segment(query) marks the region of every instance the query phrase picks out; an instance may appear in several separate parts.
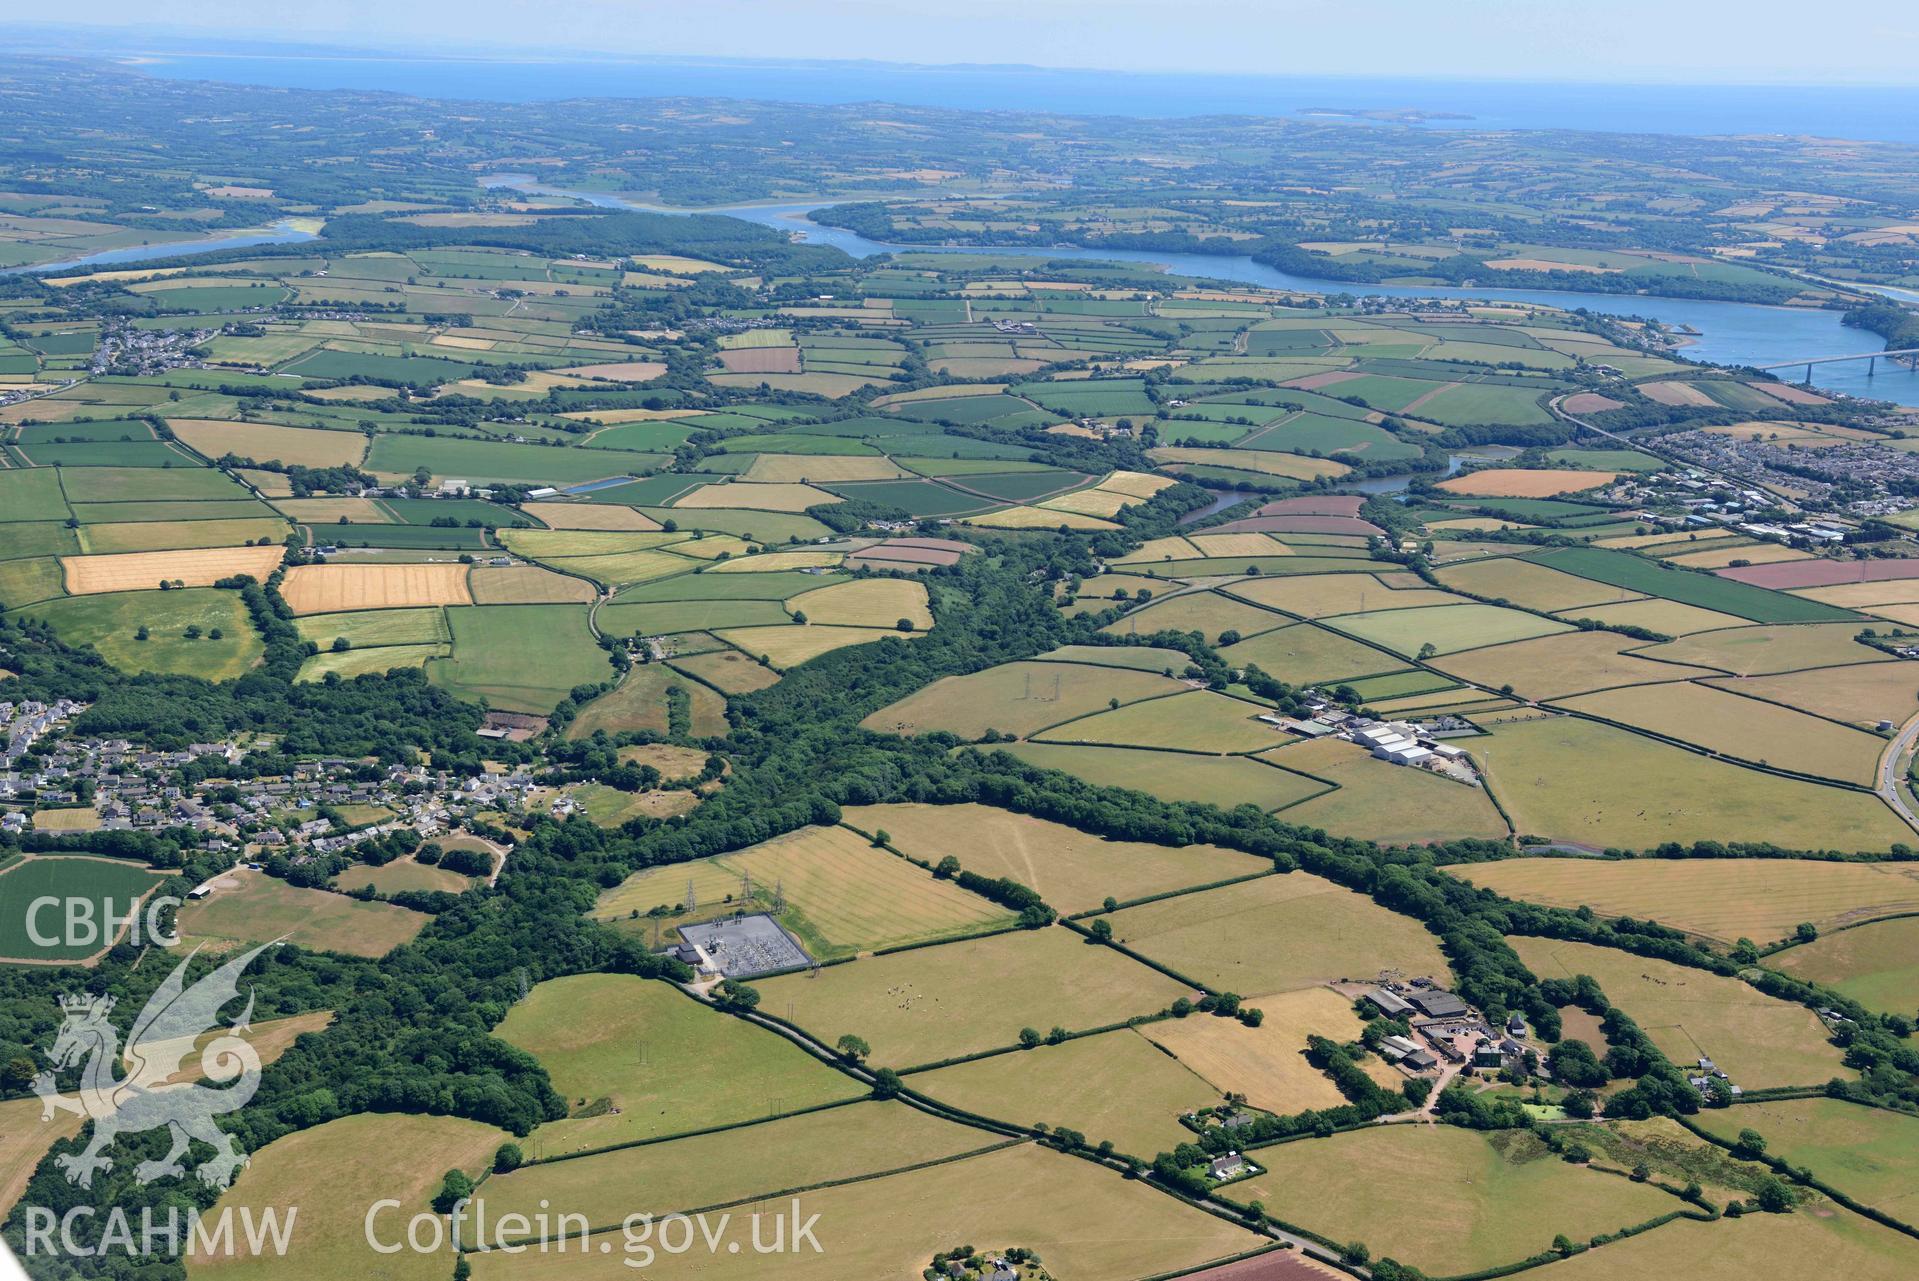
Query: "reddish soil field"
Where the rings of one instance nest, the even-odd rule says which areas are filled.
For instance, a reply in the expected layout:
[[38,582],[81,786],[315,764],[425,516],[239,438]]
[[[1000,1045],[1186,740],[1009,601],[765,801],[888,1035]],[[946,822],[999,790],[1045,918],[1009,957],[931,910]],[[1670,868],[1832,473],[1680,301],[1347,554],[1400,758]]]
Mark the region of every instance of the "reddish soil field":
[[1919,560],[1877,560],[1846,562],[1823,560],[1807,560],[1728,568],[1715,571],[1719,576],[1754,585],[1779,590],[1853,583],[1919,578]]
[[1297,516],[1304,515],[1357,517],[1364,500],[1360,495],[1323,495],[1284,499],[1268,503],[1256,510],[1255,516]]
[[1604,395],[1590,392],[1582,392],[1567,397],[1562,405],[1567,412],[1575,414],[1588,413],[1599,413],[1622,408],[1622,403]]

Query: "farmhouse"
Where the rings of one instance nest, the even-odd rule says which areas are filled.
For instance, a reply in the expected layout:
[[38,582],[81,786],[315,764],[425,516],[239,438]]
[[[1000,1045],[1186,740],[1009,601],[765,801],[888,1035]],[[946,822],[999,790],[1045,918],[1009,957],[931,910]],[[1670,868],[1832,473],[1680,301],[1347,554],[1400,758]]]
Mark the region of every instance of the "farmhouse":
[[1230,1152],[1211,1160],[1208,1169],[1209,1176],[1216,1180],[1229,1180],[1238,1178],[1254,1171],[1251,1163],[1237,1152]]

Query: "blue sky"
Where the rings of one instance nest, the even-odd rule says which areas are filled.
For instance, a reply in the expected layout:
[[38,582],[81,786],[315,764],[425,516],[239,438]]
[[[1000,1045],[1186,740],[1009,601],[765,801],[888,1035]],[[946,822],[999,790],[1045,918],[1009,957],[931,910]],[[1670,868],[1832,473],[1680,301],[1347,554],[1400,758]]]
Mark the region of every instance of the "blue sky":
[[1855,0],[1836,13],[1793,0],[1220,0],[338,0],[286,9],[284,19],[264,19],[258,0],[97,0],[64,21],[115,27],[154,26],[201,32],[407,47],[417,53],[453,52],[476,45],[522,52],[567,48],[622,54],[851,59],[941,63],[983,62],[1141,70],[1440,76],[1703,83],[1913,84],[1919,80],[1919,7],[1906,0]]

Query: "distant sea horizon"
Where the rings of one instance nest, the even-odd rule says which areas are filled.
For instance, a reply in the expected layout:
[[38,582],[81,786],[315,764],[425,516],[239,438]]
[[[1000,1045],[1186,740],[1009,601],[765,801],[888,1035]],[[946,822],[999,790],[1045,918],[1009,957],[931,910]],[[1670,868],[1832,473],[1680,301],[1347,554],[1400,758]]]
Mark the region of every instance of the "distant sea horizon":
[[[506,59],[474,55],[431,58],[353,51],[299,53],[169,50],[136,55],[124,49],[113,54],[134,70],[157,77],[291,88],[385,91],[430,98],[526,103],[581,98],[711,97],[812,104],[878,102],[924,107],[1158,118],[1223,115],[1305,118],[1316,112],[1355,113],[1350,118],[1387,127],[1508,130],[1558,129],[1682,135],[1786,134],[1919,144],[1919,86],[1860,86],[1594,84],[1375,77],[1117,72],[1011,66],[927,66],[889,63],[702,59]],[[1402,114],[1389,121],[1362,113]]]

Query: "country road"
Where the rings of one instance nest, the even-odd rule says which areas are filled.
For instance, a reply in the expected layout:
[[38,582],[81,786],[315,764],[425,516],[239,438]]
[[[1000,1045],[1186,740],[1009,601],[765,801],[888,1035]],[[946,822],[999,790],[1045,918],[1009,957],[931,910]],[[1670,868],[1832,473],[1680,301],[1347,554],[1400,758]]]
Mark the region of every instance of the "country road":
[[1901,817],[1909,826],[1919,832],[1919,817],[1909,801],[1903,783],[1906,772],[1903,761],[1919,737],[1919,713],[1915,713],[1900,728],[1880,758],[1876,791]]

